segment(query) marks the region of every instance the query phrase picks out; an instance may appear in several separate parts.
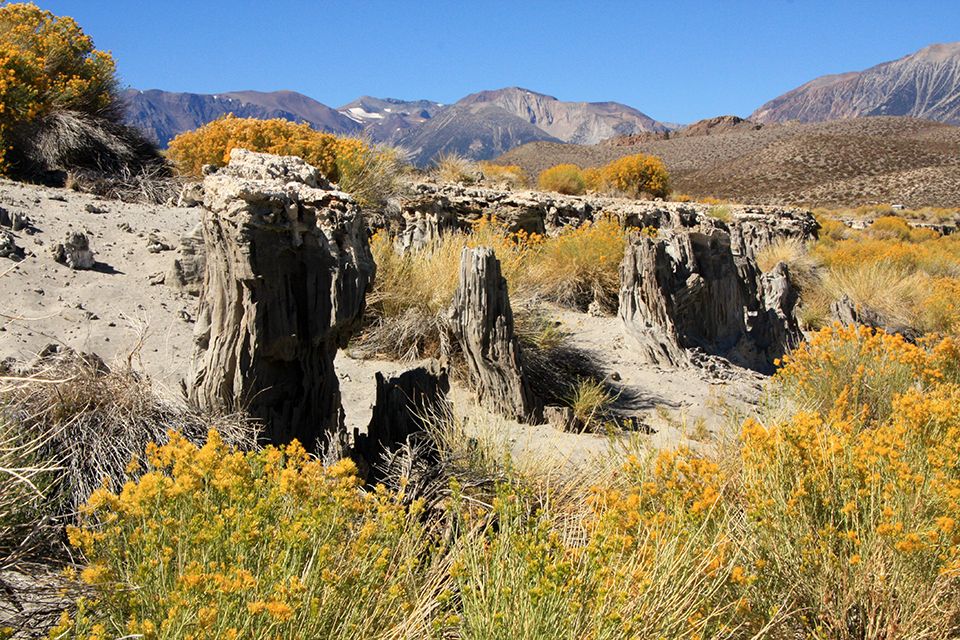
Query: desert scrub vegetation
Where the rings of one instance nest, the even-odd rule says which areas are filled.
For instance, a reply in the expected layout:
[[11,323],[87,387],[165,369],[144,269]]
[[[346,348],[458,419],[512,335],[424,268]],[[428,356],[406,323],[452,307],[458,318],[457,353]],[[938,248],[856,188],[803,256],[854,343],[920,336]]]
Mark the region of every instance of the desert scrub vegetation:
[[525,171],[518,166],[510,165],[499,165],[488,163],[479,163],[478,167],[485,180],[495,184],[504,185],[514,188],[526,188],[529,184],[529,178]]
[[670,178],[663,163],[658,157],[641,154],[621,158],[601,167],[589,167],[582,170],[574,165],[564,164],[553,167],[542,172],[538,180],[538,189],[570,195],[581,195],[588,190],[607,195],[637,199],[642,198],[667,198],[670,193]]
[[474,184],[483,175],[481,167],[476,163],[455,152],[439,153],[434,159],[432,172],[440,181],[457,183]]
[[[202,444],[210,427],[219,427],[225,441],[240,451],[256,448],[257,430],[244,416],[210,416],[170,406],[158,397],[147,379],[128,368],[109,369],[99,358],[65,349],[46,349],[34,366],[0,375],[0,585],[0,626],[33,633],[58,616],[66,594],[76,595],[84,591],[71,574],[57,576],[53,568],[73,565],[72,555],[63,546],[63,526],[73,522],[90,495],[100,488],[117,490],[144,474],[147,446],[153,442],[166,442],[168,431]],[[7,587],[12,575],[14,585],[29,584],[23,592]]]
[[314,130],[306,123],[293,123],[283,119],[264,120],[253,118],[239,118],[229,114],[197,129],[177,136],[169,144],[168,157],[175,162],[182,175],[200,177],[204,164],[223,168],[229,161],[230,151],[235,148],[243,148],[253,152],[298,156],[315,167],[329,180],[338,184],[341,190],[351,193],[364,206],[379,206],[402,189],[402,177],[407,167],[406,157],[398,150],[352,138],[343,138]]
[[656,198],[667,198],[670,193],[670,178],[664,164],[658,157],[641,154],[626,156],[610,163],[602,168],[602,184],[609,185],[608,189],[635,199],[647,195]]
[[[83,522],[67,531],[70,541],[89,561],[77,576],[97,590],[62,616],[49,637],[90,638],[123,634],[162,638],[340,637],[345,638],[464,638],[649,637],[650,632],[673,638],[721,628],[720,637],[731,637],[731,630],[742,626],[736,607],[726,603],[742,587],[729,579],[732,562],[739,558],[735,546],[722,539],[726,511],[712,508],[724,481],[716,466],[683,451],[658,459],[655,469],[634,458],[623,464],[628,477],[646,482],[642,500],[628,489],[565,489],[559,505],[516,474],[485,490],[450,481],[448,507],[439,513],[427,512],[420,500],[404,507],[402,489],[364,489],[352,462],[345,459],[326,468],[296,444],[242,455],[225,447],[214,430],[201,448],[171,434],[168,445],[149,448],[147,473],[118,492],[96,490],[82,511]],[[682,470],[697,473],[688,492],[670,490]],[[697,516],[678,518],[658,515],[663,504],[682,510],[693,507]],[[651,499],[654,487],[665,491]]]
[[567,195],[582,195],[587,189],[586,179],[582,170],[574,164],[562,164],[544,170],[538,177],[538,189],[545,191],[551,191]]
[[155,148],[134,129],[123,124],[123,106],[117,96],[119,82],[116,76],[115,61],[109,53],[95,49],[93,42],[70,17],[58,17],[30,3],[5,3],[0,8],[0,159],[0,171],[17,178],[52,179],[51,172],[80,168],[111,173],[127,171],[135,175],[145,171],[166,173],[166,164]]
[[[129,460],[126,480],[93,486],[65,533],[78,564],[66,568],[62,579],[87,585],[63,593],[73,602],[51,623],[50,638],[294,638],[309,637],[442,639],[449,638],[637,638],[881,640],[939,640],[960,634],[960,344],[951,338],[914,343],[870,329],[832,326],[785,358],[768,391],[767,412],[743,422],[739,440],[701,451],[683,447],[648,452],[631,440],[608,457],[561,476],[533,462],[520,465],[494,444],[441,436],[460,425],[460,418],[436,416],[429,428],[445,460],[474,460],[470,469],[447,474],[430,500],[408,499],[414,485],[402,478],[388,486],[367,487],[349,458],[325,464],[296,444],[245,451],[229,445],[215,428],[199,439],[170,432]],[[49,490],[42,476],[63,460],[38,449],[4,446],[0,526],[23,533],[33,511],[8,506]],[[22,380],[6,379],[5,395],[24,383],[23,395],[47,379]],[[68,422],[89,401],[64,405],[61,419]],[[6,445],[23,430],[6,431]],[[3,395],[5,408],[18,406]]]
[[565,480],[538,476],[536,464],[521,469],[502,459],[498,481],[478,484],[452,478],[433,509],[404,499],[405,486],[364,488],[350,459],[324,466],[296,444],[241,454],[225,446],[214,430],[200,447],[171,434],[167,444],[147,449],[147,472],[118,491],[95,490],[68,537],[88,562],[76,575],[96,590],[63,615],[51,637],[80,638],[119,636],[218,638],[296,637],[393,638],[625,638],[935,640],[960,634],[960,535],[956,520],[960,504],[960,345],[950,339],[912,344],[879,331],[836,327],[826,328],[784,360],[769,394],[770,413],[743,422],[739,440],[710,454],[682,447],[655,452],[628,449]]
[[960,627],[958,589],[960,538],[955,527],[960,495],[960,428],[955,399],[958,393],[958,344],[950,338],[913,345],[898,337],[864,328],[826,327],[786,359],[775,378],[776,394],[790,402],[791,415],[764,425],[750,420],[743,426],[742,478],[757,561],[758,592],[790,594],[782,605],[795,611],[792,625],[816,638],[916,638],[953,637]]
[[829,313],[829,304],[846,296],[860,309],[868,309],[878,314],[892,326],[909,327],[921,333],[955,334],[960,328],[960,309],[955,302],[960,285],[960,238],[952,235],[942,236],[933,229],[915,227],[900,216],[881,216],[862,230],[854,230],[833,219],[821,217],[821,238],[809,248],[809,258],[822,266],[819,279],[803,300],[804,311],[822,325]]
[[895,208],[889,204],[862,205],[855,208],[840,208],[830,209],[822,207],[814,209],[815,215],[837,219],[874,220],[881,217],[898,216],[914,222],[940,223],[953,222],[960,218],[960,208],[923,207],[918,209]]
[[451,304],[457,284],[460,255],[465,246],[493,246],[508,284],[518,323],[534,326],[522,316],[540,317],[534,309],[541,300],[569,308],[584,310],[594,301],[607,313],[616,310],[619,288],[619,262],[625,248],[625,232],[615,219],[605,219],[575,228],[571,226],[552,238],[524,232],[509,233],[493,220],[481,219],[467,232],[446,234],[419,250],[400,253],[388,233],[380,231],[371,238],[371,248],[378,269],[376,281],[367,301],[367,330],[355,341],[358,348],[411,361],[440,354],[446,344],[444,312]]

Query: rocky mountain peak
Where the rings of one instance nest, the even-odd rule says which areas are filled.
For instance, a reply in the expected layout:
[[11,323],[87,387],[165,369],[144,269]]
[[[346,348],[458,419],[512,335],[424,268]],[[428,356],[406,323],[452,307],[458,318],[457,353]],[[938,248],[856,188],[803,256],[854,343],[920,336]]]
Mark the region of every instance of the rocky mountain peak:
[[960,124],[960,42],[932,45],[894,61],[882,63],[864,71],[822,76],[768,102],[754,112],[749,119],[762,123],[791,121],[812,122],[881,115],[917,117],[955,125]]
[[493,91],[484,91],[472,94],[459,101],[458,105],[490,103],[536,126],[551,136],[565,142],[579,144],[594,144],[617,135],[667,131],[668,127],[633,108],[614,102],[565,102],[551,96],[516,87],[510,87]]

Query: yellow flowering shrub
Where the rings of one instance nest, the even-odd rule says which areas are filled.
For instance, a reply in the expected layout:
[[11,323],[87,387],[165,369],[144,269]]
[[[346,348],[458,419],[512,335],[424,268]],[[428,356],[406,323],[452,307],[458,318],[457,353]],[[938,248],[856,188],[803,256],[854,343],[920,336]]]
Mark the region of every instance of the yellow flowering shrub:
[[283,119],[264,120],[253,118],[237,118],[230,113],[198,129],[176,136],[169,146],[168,156],[175,162],[183,175],[199,176],[204,165],[225,166],[229,161],[230,151],[237,147],[256,152],[297,156],[314,166],[329,180],[337,183],[340,189],[351,194],[361,205],[380,205],[389,197],[401,190],[400,181],[406,166],[405,156],[396,149],[375,145],[354,138],[343,138],[314,130],[306,123],[293,123]]
[[115,63],[110,54],[95,49],[92,39],[84,34],[74,20],[68,17],[58,17],[29,3],[13,3],[0,6],[0,141],[3,154],[7,149],[6,137],[14,130],[56,109],[77,111],[93,115],[114,115],[117,110]]
[[[914,345],[881,332],[836,326],[822,331],[788,358],[776,378],[777,385],[798,410],[790,418],[767,425],[749,420],[743,425],[742,474],[757,555],[766,564],[757,594],[791,592],[792,605],[803,610],[814,638],[937,637],[956,615],[956,591],[960,574],[960,536],[953,530],[960,505],[960,345],[949,339]],[[823,598],[826,593],[838,594],[838,598]],[[885,635],[894,627],[899,635]]]
[[637,199],[641,194],[648,193],[654,197],[665,198],[670,195],[670,178],[664,164],[659,158],[643,154],[631,155],[612,162],[603,168],[603,181],[618,192]]
[[146,638],[305,637],[365,638],[406,623],[422,588],[412,568],[429,560],[428,541],[418,522],[417,506],[407,512],[385,491],[361,492],[355,466],[348,458],[326,469],[297,443],[248,454],[229,451],[212,430],[207,443],[199,449],[172,432],[169,445],[150,447],[150,470],[137,481],[128,483],[118,495],[102,489],[93,494],[82,514],[84,524],[69,529],[69,541],[81,550],[91,565],[80,577],[97,588],[97,598],[85,611],[64,619],[52,637],[98,638],[97,625],[110,624]]
[[588,167],[583,170],[583,174],[585,179],[587,189],[592,191],[599,192],[603,191],[605,185],[604,182],[604,172],[602,168],[594,167]]
[[183,175],[200,175],[203,165],[210,164],[221,168],[229,162],[230,151],[235,148],[242,148],[256,152],[297,156],[314,166],[329,179],[335,182],[339,179],[336,162],[338,147],[337,138],[331,134],[314,131],[307,123],[293,123],[283,119],[264,120],[253,118],[238,118],[230,114],[192,131],[178,135],[170,142],[168,155],[178,166]]

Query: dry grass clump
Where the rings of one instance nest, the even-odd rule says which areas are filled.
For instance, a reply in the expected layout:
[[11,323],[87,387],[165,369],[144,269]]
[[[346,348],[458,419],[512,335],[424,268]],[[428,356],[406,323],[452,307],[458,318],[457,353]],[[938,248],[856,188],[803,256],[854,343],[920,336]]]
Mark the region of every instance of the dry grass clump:
[[138,475],[147,443],[165,441],[169,432],[178,432],[190,440],[203,439],[211,423],[220,428],[231,445],[248,449],[256,446],[256,433],[252,425],[239,418],[215,418],[169,407],[154,393],[146,379],[130,369],[111,371],[97,357],[66,350],[45,352],[38,364],[24,375],[7,383],[2,395],[6,408],[7,425],[11,431],[5,435],[21,444],[33,443],[35,456],[60,468],[56,479],[45,493],[45,515],[57,517],[73,515],[93,492],[105,484],[116,489]]
[[625,249],[625,233],[617,220],[608,218],[574,228],[566,227],[557,236],[545,239],[536,246],[529,259],[529,267],[524,275],[526,281],[545,298],[563,306],[583,311],[594,301],[606,312],[611,314],[617,310],[619,294],[619,265]]
[[471,184],[475,183],[482,174],[482,169],[474,162],[454,152],[439,154],[433,161],[434,167],[433,172],[437,179],[444,182]]
[[707,214],[711,217],[718,219],[728,224],[733,223],[733,215],[731,207],[727,204],[716,204],[708,210]]
[[341,190],[348,193],[364,207],[383,207],[390,198],[401,195],[407,187],[406,177],[410,170],[408,154],[403,150],[383,144],[376,144],[366,140],[349,141],[341,140],[338,144],[338,152],[336,161],[339,178],[338,186]]
[[451,233],[437,239],[423,249],[400,254],[388,234],[380,232],[371,239],[371,249],[378,267],[377,280],[367,302],[367,327],[354,344],[361,352],[393,356],[405,361],[415,361],[428,356],[449,355],[445,313],[451,304],[458,281],[460,254],[465,246],[489,246],[494,248],[510,290],[512,303],[519,316],[536,305],[529,302],[539,299],[582,310],[595,300],[606,311],[616,310],[619,287],[618,266],[625,247],[624,232],[616,220],[606,220],[565,230],[557,236],[546,238],[521,232],[509,235],[493,221],[485,219],[478,222],[469,234]]
[[846,295],[858,309],[878,314],[883,325],[889,328],[906,328],[923,333],[932,332],[951,334],[960,330],[960,307],[954,303],[956,290],[960,290],[960,237],[942,236],[932,229],[916,228],[901,217],[891,215],[878,218],[864,231],[855,231],[837,223],[824,225],[831,219],[821,217],[821,239],[810,248],[810,257],[823,265],[819,281],[803,295],[803,315],[812,326],[822,326],[828,321],[830,304]]
[[520,167],[512,166],[497,165],[489,163],[480,163],[478,166],[485,180],[500,185],[505,185],[511,188],[526,188],[529,184],[529,177]]
[[818,271],[821,265],[816,256],[808,251],[804,243],[796,238],[788,238],[779,240],[765,247],[756,254],[757,265],[763,273],[768,273],[780,262],[786,263],[791,283],[798,291],[801,297],[815,286],[818,281]]

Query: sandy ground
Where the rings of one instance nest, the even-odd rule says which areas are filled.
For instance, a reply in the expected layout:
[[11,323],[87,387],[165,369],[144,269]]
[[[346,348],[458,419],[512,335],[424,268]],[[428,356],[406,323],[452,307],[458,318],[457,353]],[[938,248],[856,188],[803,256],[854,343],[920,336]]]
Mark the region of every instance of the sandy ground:
[[[100,355],[109,365],[130,365],[148,374],[156,390],[174,402],[189,368],[197,300],[161,282],[179,253],[179,238],[198,223],[201,209],[124,203],[59,189],[50,189],[0,180],[0,205],[10,213],[23,213],[31,222],[30,227],[12,234],[27,256],[20,262],[0,257],[0,357],[29,362],[46,344],[55,343]],[[615,439],[604,435],[565,433],[549,425],[530,427],[490,416],[474,405],[471,393],[455,386],[452,393],[458,412],[472,429],[518,454],[577,465],[628,440],[657,448],[688,440],[701,447],[732,432],[731,419],[753,409],[762,391],[763,377],[719,363],[708,368],[676,370],[646,365],[636,359],[616,317],[598,317],[557,310],[557,318],[571,333],[575,346],[591,352],[605,374],[618,374],[619,382],[611,383],[618,394],[613,410],[627,424],[635,425],[632,432]],[[348,431],[367,426],[375,393],[375,371],[394,376],[407,366],[392,362],[355,359],[340,351],[336,361]],[[50,249],[74,229],[88,234],[97,263],[92,271],[75,271],[53,260]],[[148,250],[156,238],[172,248],[155,253]]]

